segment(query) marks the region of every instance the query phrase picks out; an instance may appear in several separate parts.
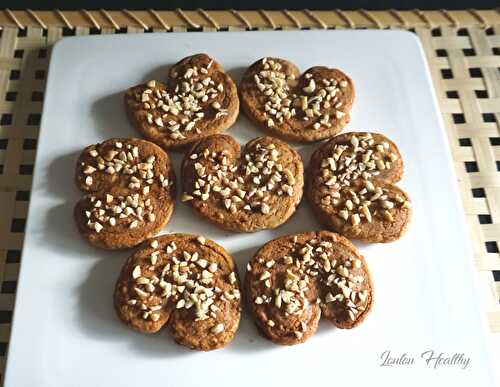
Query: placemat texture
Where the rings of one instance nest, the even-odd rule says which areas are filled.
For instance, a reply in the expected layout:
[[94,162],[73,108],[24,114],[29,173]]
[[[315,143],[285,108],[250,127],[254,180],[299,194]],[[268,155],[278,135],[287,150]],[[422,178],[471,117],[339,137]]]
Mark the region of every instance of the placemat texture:
[[146,33],[160,31],[214,31],[272,29],[395,28],[411,30],[419,36],[427,56],[448,136],[474,252],[475,261],[482,285],[489,290],[484,302],[488,310],[488,320],[492,331],[500,333],[500,311],[498,302],[500,293],[500,16],[497,10],[429,11],[364,11],[309,11],[262,11],[205,11],[200,9],[195,11],[127,11],[57,11],[0,11],[0,292],[0,374],[4,368],[25,228],[50,49],[53,44],[64,36],[117,33]]

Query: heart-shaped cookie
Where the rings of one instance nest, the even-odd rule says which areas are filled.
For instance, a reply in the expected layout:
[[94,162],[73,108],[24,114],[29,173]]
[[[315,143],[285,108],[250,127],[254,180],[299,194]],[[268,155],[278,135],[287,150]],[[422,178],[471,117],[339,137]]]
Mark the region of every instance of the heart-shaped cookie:
[[303,195],[303,164],[300,156],[294,149],[284,142],[272,137],[259,137],[247,143],[241,152],[239,144],[230,135],[214,135],[205,138],[196,143],[185,156],[181,167],[183,187],[182,200],[192,207],[203,217],[225,229],[240,232],[250,232],[277,227],[283,223],[294,213]]
[[113,138],[102,143],[89,146],[82,151],[77,163],[75,181],[79,189],[90,193],[79,200],[74,209],[74,216],[80,232],[93,245],[108,249],[115,249],[132,247],[160,231],[170,218],[173,210],[175,197],[175,175],[168,156],[159,146],[145,140]]
[[322,315],[338,328],[353,328],[362,322],[370,311],[373,299],[373,289],[369,272],[364,258],[350,241],[340,235],[327,231],[304,233],[280,237],[265,244],[255,255],[248,265],[245,280],[246,299],[250,310],[260,331],[268,338],[277,344],[290,345],[304,342],[315,333],[320,319]]
[[238,274],[232,257],[220,246],[214,242],[199,236],[184,234],[169,234],[148,240],[127,260],[116,283],[114,298],[115,308],[120,319],[133,329],[146,333],[156,333],[166,324],[176,342],[194,349],[206,351],[221,348],[233,339],[240,320],[240,295]]
[[390,140],[381,134],[365,132],[352,132],[338,135],[315,151],[309,164],[308,197],[314,211],[322,222],[331,229],[349,238],[363,240],[369,242],[389,242],[400,238],[407,229],[411,218],[411,205],[409,197],[405,192],[393,184],[400,180],[403,174],[403,161],[397,146]]
[[223,131],[230,127],[236,120],[239,110],[239,102],[236,86],[231,78],[217,62],[205,54],[198,54],[184,58],[169,69],[167,84],[154,80],[128,89],[125,94],[125,103],[127,112],[132,124],[143,136],[159,145],[165,149],[177,148],[193,142],[203,137]]
[[312,67],[302,75],[297,67],[289,61],[278,58],[263,58],[251,65],[246,71],[240,84],[240,92],[242,107],[247,116],[257,124],[271,133],[289,140],[304,142],[313,142],[329,138],[339,133],[350,120],[350,112],[355,96],[354,86],[352,80],[340,70],[320,66]]

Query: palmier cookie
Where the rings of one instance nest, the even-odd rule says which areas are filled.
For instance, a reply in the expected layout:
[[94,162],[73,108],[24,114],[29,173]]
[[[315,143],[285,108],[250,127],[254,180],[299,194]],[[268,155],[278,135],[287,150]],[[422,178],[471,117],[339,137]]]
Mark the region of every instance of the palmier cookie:
[[369,242],[389,242],[400,238],[408,228],[412,213],[410,198],[405,192],[394,184],[400,180],[403,174],[403,161],[397,146],[390,140],[381,134],[365,132],[352,132],[337,136],[316,150],[312,156],[309,166],[308,197],[314,211],[322,223],[333,230],[351,239],[357,239]]
[[240,92],[242,107],[247,116],[258,125],[273,134],[289,140],[303,142],[313,142],[329,138],[339,133],[350,120],[350,112],[355,96],[355,92],[353,82],[346,74],[339,70],[321,66],[310,67],[302,76],[297,66],[287,60],[276,58],[263,58],[251,65],[244,75],[240,85]]
[[219,245],[203,237],[185,234],[169,234],[146,240],[126,262],[117,281],[114,296],[115,308],[119,318],[128,326],[140,332],[147,333],[157,333],[165,324],[176,342],[196,350],[207,351],[223,347],[233,339],[240,321],[240,300],[239,279],[233,258]]
[[175,175],[168,155],[158,146],[148,141],[137,139],[121,139],[115,138],[85,148],[78,159],[75,179],[78,189],[89,193],[77,202],[74,211],[74,216],[80,232],[90,243],[98,247],[109,249],[129,248],[156,234],[169,220],[174,207],[175,193]]
[[370,311],[373,299],[372,285],[369,272],[364,258],[350,241],[340,235],[327,231],[318,231],[280,237],[265,244],[255,255],[248,265],[245,280],[246,299],[256,324],[265,337],[278,344],[290,345],[304,342],[315,333],[322,315],[338,328],[353,328],[362,322]]
[[254,232],[259,230],[275,228],[287,221],[294,212],[302,197],[303,191],[303,165],[300,155],[289,145],[275,138],[269,137],[262,137],[251,140],[240,152],[240,146],[230,135],[214,135],[200,140],[186,153],[181,167],[183,190],[182,200],[193,208],[203,217],[225,229],[240,232]]
[[125,104],[131,123],[144,137],[166,149],[178,148],[198,140],[203,137],[224,131],[234,123],[238,115],[239,109],[239,102],[236,86],[231,78],[217,62],[205,54],[198,54],[184,58],[169,69],[167,83],[154,80],[128,89],[125,94]]

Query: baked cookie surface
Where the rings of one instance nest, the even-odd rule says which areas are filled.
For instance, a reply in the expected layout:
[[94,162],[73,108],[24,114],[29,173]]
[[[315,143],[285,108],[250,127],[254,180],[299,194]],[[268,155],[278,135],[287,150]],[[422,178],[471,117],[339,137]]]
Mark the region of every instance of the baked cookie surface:
[[90,243],[98,247],[109,249],[130,248],[158,232],[169,220],[174,208],[175,192],[175,175],[168,155],[158,146],[145,140],[135,139],[113,138],[98,144],[91,145],[83,150],[77,162],[75,180],[77,187],[88,194],[78,201],[74,209],[74,217],[80,232]]
[[246,114],[252,121],[272,134],[289,140],[303,142],[314,142],[329,138],[339,133],[350,120],[350,112],[355,96],[355,89],[352,81],[346,74],[339,70],[320,66],[311,67],[301,75],[299,69],[292,63],[286,60],[278,58],[263,58],[251,65],[246,71],[240,84],[240,93],[242,108]]
[[204,218],[225,229],[240,232],[251,232],[278,227],[290,218],[295,211],[302,197],[304,180],[303,175],[303,165],[300,155],[294,149],[284,142],[272,137],[260,137],[252,140],[245,145],[242,150],[234,138],[228,135],[213,135],[200,140],[186,153],[181,167],[183,191],[182,200],[194,209]]
[[245,296],[256,325],[264,336],[277,344],[290,345],[304,342],[316,332],[321,315],[339,328],[352,328],[360,324],[370,311],[373,299],[373,288],[368,268],[363,257],[352,243],[340,235],[327,231],[318,231],[280,237],[265,244],[255,255],[248,265],[245,280]]
[[201,236],[185,234],[170,234],[156,237],[144,242],[126,262],[117,281],[114,294],[114,305],[119,318],[128,326],[143,333],[157,333],[165,324],[176,342],[193,349],[207,351],[223,347],[232,340],[238,328],[240,319],[240,301],[239,278],[233,259],[221,246]]
[[205,54],[197,54],[183,59],[171,67],[168,73],[168,79],[166,83],[154,80],[132,87],[125,92],[125,105],[131,123],[144,137],[166,149],[178,148],[211,134],[222,132],[231,126],[235,121],[239,112],[239,102],[236,85],[231,78],[217,62]]
[[402,178],[404,166],[401,155],[396,145],[384,135],[366,132],[349,132],[335,137],[314,152],[309,163],[309,178],[307,186],[307,195],[313,210],[323,224],[349,238],[372,242],[390,242],[400,238],[407,230],[412,215],[411,202],[408,194],[394,184]]

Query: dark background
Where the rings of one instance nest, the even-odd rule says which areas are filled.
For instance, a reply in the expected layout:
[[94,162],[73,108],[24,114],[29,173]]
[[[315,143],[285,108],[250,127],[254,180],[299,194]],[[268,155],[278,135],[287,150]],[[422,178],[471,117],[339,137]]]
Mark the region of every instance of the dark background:
[[287,1],[257,0],[248,1],[242,0],[235,0],[231,1],[225,0],[214,1],[206,0],[171,0],[134,0],[102,0],[98,1],[86,0],[45,1],[21,0],[0,0],[0,8],[21,9],[31,8],[37,10],[48,10],[57,8],[66,10],[83,8],[88,9],[146,9],[150,8],[164,10],[179,8],[186,9],[202,8],[207,9],[228,9],[232,8],[241,10],[248,9],[264,9],[268,10],[277,9],[301,9],[305,8],[312,9],[331,9],[338,8],[347,10],[364,8],[369,10],[394,8],[400,10],[416,8],[423,9],[464,9],[468,8],[483,9],[499,8],[500,4],[499,0],[398,0],[382,0],[339,0],[335,1],[315,0],[291,0]]

